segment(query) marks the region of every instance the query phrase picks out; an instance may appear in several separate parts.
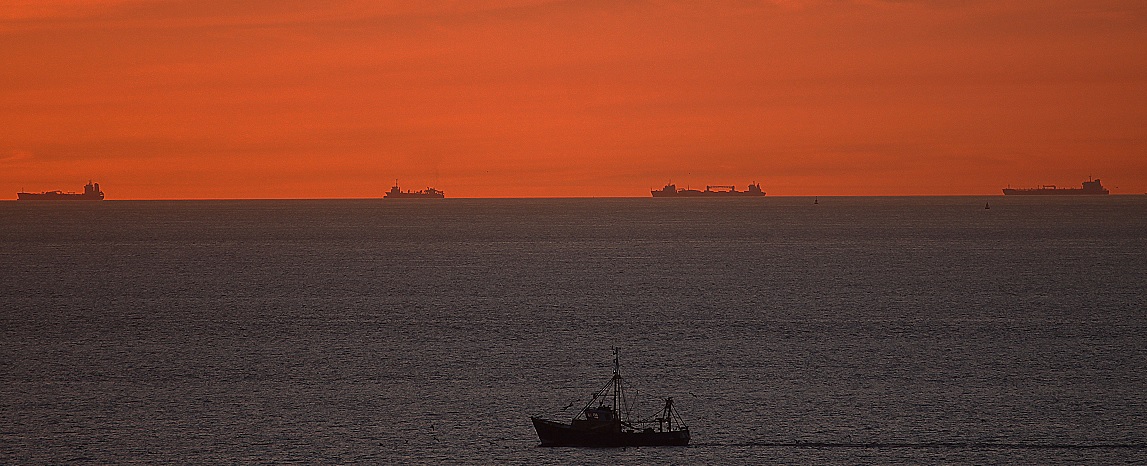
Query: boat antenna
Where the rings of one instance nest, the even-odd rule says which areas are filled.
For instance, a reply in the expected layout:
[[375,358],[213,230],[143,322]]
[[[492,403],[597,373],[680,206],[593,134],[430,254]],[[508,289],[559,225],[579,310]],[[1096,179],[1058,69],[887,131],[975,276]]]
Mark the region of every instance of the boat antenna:
[[613,347],[614,355],[614,373],[615,375],[619,375],[619,347]]

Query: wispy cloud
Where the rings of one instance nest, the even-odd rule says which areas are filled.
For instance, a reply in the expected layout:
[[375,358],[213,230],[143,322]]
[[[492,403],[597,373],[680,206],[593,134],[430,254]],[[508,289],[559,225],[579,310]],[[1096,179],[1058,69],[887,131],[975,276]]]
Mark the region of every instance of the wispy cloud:
[[13,164],[27,162],[32,160],[33,156],[30,151],[15,149],[0,149],[0,164]]
[[382,19],[424,19],[494,13],[541,8],[568,3],[554,0],[478,0],[462,2],[430,2],[405,0],[382,2],[362,0],[333,0],[321,2],[284,2],[277,0],[247,0],[239,2],[228,0],[14,0],[0,5],[0,28],[6,30],[122,28],[221,27],[256,27],[353,23]]

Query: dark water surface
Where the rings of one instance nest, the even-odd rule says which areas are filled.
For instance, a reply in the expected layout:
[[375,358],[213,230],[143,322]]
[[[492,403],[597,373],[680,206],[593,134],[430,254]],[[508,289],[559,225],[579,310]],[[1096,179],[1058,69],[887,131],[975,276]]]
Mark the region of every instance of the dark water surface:
[[[1032,199],[993,197],[860,198],[686,199],[216,201],[64,203],[0,202],[0,463],[120,462],[483,463],[553,464],[626,463],[1101,463],[1147,460],[1147,196]],[[688,448],[539,449],[528,416],[553,413],[599,388],[609,379],[613,345],[621,346],[623,370],[637,390],[639,408],[652,412],[671,394],[694,435]]]

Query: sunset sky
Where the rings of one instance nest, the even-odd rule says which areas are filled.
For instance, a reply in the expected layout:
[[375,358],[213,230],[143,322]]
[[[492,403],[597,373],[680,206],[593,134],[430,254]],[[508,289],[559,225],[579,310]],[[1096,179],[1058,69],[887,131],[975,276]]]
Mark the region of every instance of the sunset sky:
[[109,199],[258,198],[379,198],[397,179],[405,190],[433,186],[453,197],[643,196],[670,181],[682,186],[760,182],[770,195],[907,195],[1000,194],[1000,187],[1077,186],[1092,175],[1117,194],[1147,193],[1147,2],[1088,0],[989,1],[971,0],[544,1],[540,0],[393,1],[359,0],[6,0],[0,3],[0,199],[15,199],[16,191],[79,190],[90,179],[100,182]]

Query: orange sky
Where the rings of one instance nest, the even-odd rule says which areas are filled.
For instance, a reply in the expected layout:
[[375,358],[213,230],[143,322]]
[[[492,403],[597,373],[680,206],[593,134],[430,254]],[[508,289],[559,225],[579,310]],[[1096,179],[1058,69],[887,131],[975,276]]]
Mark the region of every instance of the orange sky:
[[376,0],[9,0],[0,5],[0,199],[14,199],[16,191],[79,190],[89,178],[101,183],[109,199],[381,197],[397,177],[405,189],[435,186],[451,197],[642,196],[669,181],[682,185],[762,183],[769,195],[893,195],[998,194],[1002,186],[1071,185],[1096,176],[1115,193],[1147,193],[1147,1],[858,0],[854,1],[742,0],[693,2],[492,0],[380,2]]

